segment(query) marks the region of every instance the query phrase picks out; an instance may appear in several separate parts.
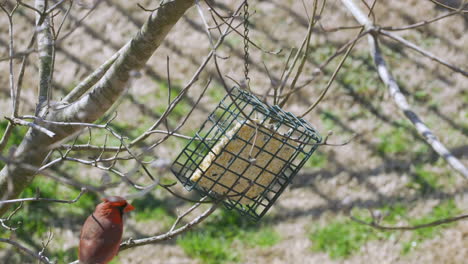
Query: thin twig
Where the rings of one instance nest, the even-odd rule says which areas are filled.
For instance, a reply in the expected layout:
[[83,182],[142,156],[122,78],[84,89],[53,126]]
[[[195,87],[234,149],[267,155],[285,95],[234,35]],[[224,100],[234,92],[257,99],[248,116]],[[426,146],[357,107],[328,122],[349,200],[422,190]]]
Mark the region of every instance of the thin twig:
[[351,219],[356,222],[361,224],[366,225],[379,230],[401,230],[406,231],[415,230],[419,229],[432,227],[455,222],[462,220],[468,219],[468,214],[464,214],[466,215],[461,215],[459,216],[446,218],[433,221],[428,223],[411,226],[383,226],[379,224],[374,221],[368,222],[364,221],[353,216],[350,216]]
[[14,203],[21,202],[40,201],[50,202],[63,203],[71,204],[77,202],[81,197],[81,196],[87,192],[87,190],[86,188],[82,188],[80,192],[76,198],[72,200],[65,200],[49,198],[35,197],[28,198],[24,198],[8,200],[2,200],[0,201],[0,205]]
[[14,127],[12,122],[9,122],[0,141],[0,153],[2,153],[4,149],[8,142],[9,137],[10,137]]
[[190,222],[179,228],[161,235],[154,236],[146,238],[139,239],[133,240],[135,239],[130,239],[124,242],[120,245],[119,251],[121,251],[131,248],[144,245],[151,244],[171,239],[178,235],[188,231],[189,230],[202,222],[217,209],[219,203],[215,203],[209,208],[204,212]]
[[52,264],[48,258],[38,253],[36,253],[30,249],[29,249],[22,245],[18,242],[11,239],[1,238],[0,237],[0,242],[7,243],[13,246],[18,249],[22,252],[34,258],[43,263],[48,264]]
[[[70,4],[64,15],[58,28],[56,33],[54,29],[54,40],[57,41],[58,37],[60,34],[62,28],[65,22],[68,17],[73,6],[73,0],[71,0],[70,3]],[[55,5],[57,5],[58,3]],[[63,3],[63,0],[62,1]]]
[[18,7],[18,3],[16,3],[16,4],[10,12],[2,5],[0,5],[0,7],[7,16],[8,18],[9,41],[9,47],[8,45],[9,55],[9,78],[10,94],[12,105],[12,115],[15,111],[16,95],[14,80],[13,58],[14,52],[14,41],[13,37],[14,33],[13,15],[17,9]]
[[[25,54],[22,59],[16,87],[16,101],[14,105],[15,106],[14,108],[13,117],[17,117],[19,109],[21,93],[22,89],[23,79],[25,71],[27,65],[28,57],[29,54]],[[36,35],[34,33],[28,45],[28,49],[29,48],[33,47]]]
[[323,99],[324,98],[335,79],[338,73],[341,69],[344,63],[348,57],[351,51],[360,38],[361,34],[365,34],[368,32],[364,32],[364,28],[361,28],[360,32],[358,34],[354,39],[355,39],[352,43],[347,49],[346,52],[336,68],[335,69],[333,73],[322,92],[321,93],[314,103],[302,114],[298,117],[302,118],[312,111]]
[[[214,7],[210,2],[205,0],[205,2],[209,7],[211,12],[213,12],[226,26],[232,30],[237,34],[242,37],[244,36],[237,28],[232,26],[232,21],[230,22],[225,19]],[[262,48],[257,44],[249,39],[248,40],[249,44],[250,44],[264,53],[276,55],[280,54],[283,51],[280,49],[276,51],[268,51]],[[234,14],[230,17],[233,18],[238,14],[235,11]],[[244,5],[240,5],[241,8]]]
[[197,203],[192,206],[183,213],[177,217],[169,231],[169,232],[173,232],[181,220],[186,216],[192,212],[201,205],[201,202],[205,201],[207,198],[207,196],[204,196],[200,201],[200,203]]
[[[303,68],[308,57],[310,48],[310,42],[313,29],[318,20],[314,18],[317,16],[317,12],[318,0],[314,1],[314,2],[312,14],[312,18],[310,20],[306,36],[305,49],[300,63],[295,76],[289,88],[289,92],[295,89],[296,84],[298,80],[302,73]],[[287,102],[290,97],[291,92],[288,95],[284,97],[282,101],[279,104],[280,107],[283,107]],[[298,53],[302,53],[300,49]],[[320,17],[320,13],[318,16]],[[322,5],[325,5],[325,1],[324,4]]]
[[412,49],[426,57],[427,57],[449,68],[455,72],[461,73],[463,75],[467,77],[468,77],[468,72],[458,67],[453,65],[445,60],[441,58],[436,56],[429,52],[424,50],[423,49],[407,40],[392,33],[384,30],[379,30],[379,33],[392,39],[398,42],[407,47]]
[[463,4],[459,9],[458,7],[458,9],[445,4],[437,1],[435,0],[428,0],[435,4],[442,7],[450,10],[455,11],[461,10],[462,13],[468,13],[468,10],[463,10],[464,6]]
[[442,15],[438,17],[433,18],[429,20],[426,20],[409,25],[400,27],[396,27],[392,26],[382,27],[383,30],[394,31],[400,31],[412,29],[428,25],[432,23],[443,19],[460,13],[460,11],[453,11],[446,14]]
[[54,137],[55,135],[55,133],[35,123],[26,121],[19,118],[17,118],[3,117],[12,123],[16,125],[28,126],[45,134],[50,137]]
[[[148,132],[156,129],[167,117],[174,109],[178,103],[182,100],[185,95],[193,85],[198,79],[201,73],[205,68],[208,63],[212,58],[215,53],[215,51],[223,42],[226,37],[230,32],[228,27],[219,38],[217,42],[214,47],[205,58],[189,81],[181,91],[174,99],[159,119],[144,133],[132,141],[129,145],[131,147],[146,139],[150,135]],[[240,8],[234,13],[236,14],[239,12]]]
[[[49,8],[47,9],[46,14],[48,14],[55,10],[58,7],[64,2],[68,0],[61,0],[59,1]],[[73,2],[72,0],[71,2]]]
[[0,218],[0,222],[1,226],[8,230],[13,231],[17,229],[19,227],[14,228],[10,226],[8,226],[4,223],[10,221],[13,216],[22,208],[23,204],[23,202],[21,202],[9,215],[8,217],[4,219]]

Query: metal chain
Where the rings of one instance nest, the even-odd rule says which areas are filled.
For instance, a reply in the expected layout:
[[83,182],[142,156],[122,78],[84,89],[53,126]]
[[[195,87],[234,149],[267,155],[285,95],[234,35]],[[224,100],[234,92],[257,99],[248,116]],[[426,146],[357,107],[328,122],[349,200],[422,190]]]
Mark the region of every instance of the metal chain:
[[247,0],[245,0],[244,3],[244,74],[246,87],[250,92],[250,87],[249,66],[249,35],[249,29],[250,25],[249,18],[250,14],[249,13],[249,5]]

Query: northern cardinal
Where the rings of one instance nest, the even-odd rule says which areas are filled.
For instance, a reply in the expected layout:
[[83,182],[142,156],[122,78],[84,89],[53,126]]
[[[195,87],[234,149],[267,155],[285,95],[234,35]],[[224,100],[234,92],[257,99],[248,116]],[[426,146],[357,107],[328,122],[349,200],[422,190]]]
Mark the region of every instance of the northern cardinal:
[[111,196],[103,199],[103,202],[97,205],[95,211],[86,220],[81,230],[79,249],[79,263],[86,264],[105,264],[109,262],[117,255],[123,232],[123,214],[136,209],[123,198],[118,196]]

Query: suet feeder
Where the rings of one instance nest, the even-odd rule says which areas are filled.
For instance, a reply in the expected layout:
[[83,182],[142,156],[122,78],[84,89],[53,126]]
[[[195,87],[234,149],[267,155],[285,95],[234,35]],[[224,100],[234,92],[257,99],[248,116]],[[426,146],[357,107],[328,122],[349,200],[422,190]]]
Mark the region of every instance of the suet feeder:
[[181,152],[171,167],[172,171],[188,191],[194,189],[214,199],[221,199],[228,209],[235,209],[243,215],[248,215],[257,221],[267,212],[321,142],[321,138],[317,131],[305,120],[281,109],[277,106],[271,106],[263,102],[249,92],[234,87],[209,116],[200,129]]

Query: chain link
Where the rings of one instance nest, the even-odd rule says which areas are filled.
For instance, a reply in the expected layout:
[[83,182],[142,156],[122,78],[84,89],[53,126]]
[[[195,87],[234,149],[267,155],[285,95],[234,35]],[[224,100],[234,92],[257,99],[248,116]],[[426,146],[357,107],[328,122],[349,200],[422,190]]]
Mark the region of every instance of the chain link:
[[245,0],[244,3],[244,74],[246,87],[249,91],[250,90],[250,86],[249,67],[249,30],[250,26],[249,17],[250,16],[249,11],[249,5],[247,0]]

